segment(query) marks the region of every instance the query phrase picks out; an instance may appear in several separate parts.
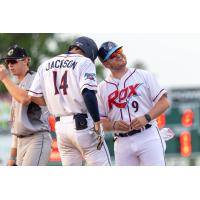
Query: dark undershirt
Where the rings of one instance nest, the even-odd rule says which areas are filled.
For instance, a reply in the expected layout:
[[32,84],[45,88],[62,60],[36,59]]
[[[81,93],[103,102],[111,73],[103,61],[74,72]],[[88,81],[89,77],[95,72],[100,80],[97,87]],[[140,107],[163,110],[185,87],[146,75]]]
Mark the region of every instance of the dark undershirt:
[[99,111],[98,106],[98,104],[95,92],[94,90],[90,90],[86,88],[82,91],[82,95],[87,108],[94,122],[96,122],[100,121]]

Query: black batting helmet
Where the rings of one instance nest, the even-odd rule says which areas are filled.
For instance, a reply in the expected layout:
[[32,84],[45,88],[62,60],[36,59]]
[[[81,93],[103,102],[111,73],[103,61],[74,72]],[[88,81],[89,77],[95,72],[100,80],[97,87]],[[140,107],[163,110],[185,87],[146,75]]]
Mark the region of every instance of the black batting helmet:
[[112,53],[121,48],[122,48],[122,46],[118,46],[116,43],[109,41],[108,42],[104,42],[100,47],[98,51],[98,55],[100,60],[104,62],[105,61],[110,57]]
[[81,49],[84,53],[86,57],[91,59],[94,62],[97,57],[98,53],[98,48],[95,42],[90,38],[83,36],[78,38],[73,41],[72,45],[70,45],[69,50],[70,51],[73,47],[77,47]]

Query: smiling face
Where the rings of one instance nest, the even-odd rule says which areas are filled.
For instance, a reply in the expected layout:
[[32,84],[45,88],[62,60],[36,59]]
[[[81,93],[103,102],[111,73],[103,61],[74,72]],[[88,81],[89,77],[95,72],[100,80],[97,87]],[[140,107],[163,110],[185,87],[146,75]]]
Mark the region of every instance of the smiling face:
[[125,67],[126,69],[127,62],[126,57],[123,52],[122,48],[118,49],[110,55],[108,59],[102,63],[106,66],[105,67],[111,70],[111,72],[116,71],[120,71],[124,69]]

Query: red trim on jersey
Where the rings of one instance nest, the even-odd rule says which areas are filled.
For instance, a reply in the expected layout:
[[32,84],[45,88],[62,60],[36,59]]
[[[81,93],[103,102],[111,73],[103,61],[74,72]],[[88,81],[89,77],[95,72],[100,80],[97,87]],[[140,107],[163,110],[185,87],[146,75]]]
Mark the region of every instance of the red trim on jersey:
[[124,82],[124,87],[125,89],[125,84],[128,79],[135,73],[136,69],[126,78],[126,80]]
[[128,104],[127,105],[129,117],[130,124],[132,120],[131,117],[130,112]]
[[123,120],[123,116],[122,109],[120,109],[121,117],[122,121]]
[[[136,69],[126,78],[126,80],[124,82],[124,88],[127,86],[125,85],[127,80],[135,73]],[[130,112],[128,104],[127,105],[129,118],[130,124],[131,122],[132,121]]]
[[163,88],[153,100],[154,102],[156,99],[164,89]]
[[92,87],[92,90],[96,91],[97,89],[97,85],[84,84],[81,88],[81,92],[83,90],[84,86],[94,87],[94,90]]
[[114,83],[110,82],[106,80],[104,80],[106,83],[115,85],[118,91],[118,85]]
[[30,90],[26,90],[26,91],[31,92],[35,94],[44,94],[42,93],[37,93]]
[[83,86],[87,85],[93,87],[97,87],[97,85],[84,84],[81,88],[83,88]]

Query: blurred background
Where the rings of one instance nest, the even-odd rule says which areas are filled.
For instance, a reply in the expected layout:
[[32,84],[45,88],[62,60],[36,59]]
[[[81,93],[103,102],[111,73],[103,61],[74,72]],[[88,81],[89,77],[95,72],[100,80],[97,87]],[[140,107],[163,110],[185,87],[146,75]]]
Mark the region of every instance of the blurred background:
[[[159,128],[167,127],[172,129],[175,134],[174,138],[167,142],[166,157],[167,165],[179,166],[200,165],[200,81],[198,71],[200,64],[199,54],[200,52],[200,34],[120,34],[94,34],[86,33],[81,34],[92,38],[96,41],[99,47],[104,42],[110,40],[122,45],[128,60],[128,66],[138,68],[149,70],[155,75],[161,85],[163,85],[169,92],[169,96],[171,103],[171,108],[157,119]],[[0,58],[5,55],[9,46],[17,44],[25,48],[32,59],[31,66],[31,70],[37,70],[38,66],[45,60],[51,57],[66,51],[71,41],[80,34],[37,33],[36,33],[0,33]],[[11,99],[4,86],[0,82],[0,165],[5,165],[8,158],[11,141],[9,122],[9,116],[11,103]],[[56,142],[56,137],[53,125],[55,120],[51,117],[49,121],[52,126],[53,147],[49,165],[61,165]],[[96,65],[97,69],[98,81],[100,81],[106,76],[107,72],[97,59]],[[114,164],[113,142],[111,133],[106,133],[106,141],[109,147]]]

